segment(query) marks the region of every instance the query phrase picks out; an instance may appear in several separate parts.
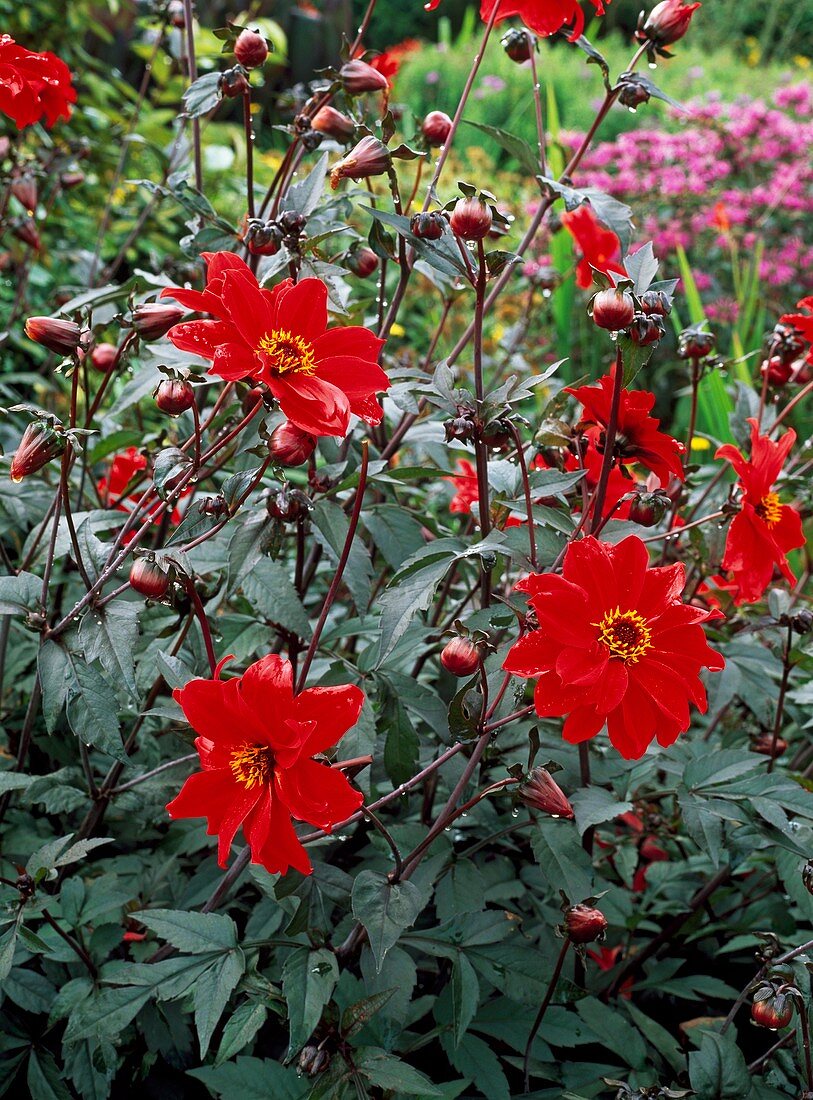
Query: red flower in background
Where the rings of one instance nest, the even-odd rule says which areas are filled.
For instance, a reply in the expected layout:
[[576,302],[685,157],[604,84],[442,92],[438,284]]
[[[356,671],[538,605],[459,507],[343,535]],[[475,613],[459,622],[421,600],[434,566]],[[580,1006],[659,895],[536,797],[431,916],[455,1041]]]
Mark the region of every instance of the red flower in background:
[[452,484],[455,489],[455,493],[449,505],[450,513],[470,514],[473,506],[479,501],[479,490],[476,470],[472,462],[466,459],[457,459],[456,468],[459,472],[456,476],[448,477],[444,479]]
[[421,45],[420,39],[406,39],[401,42],[389,48],[375,57],[368,59],[367,63],[383,75],[388,81],[392,85],[395,78],[405,57],[419,49]]
[[[638,483],[631,474],[622,472],[622,468],[614,464],[610,471],[606,490],[604,506],[604,516],[612,515],[612,519],[623,520],[628,519],[631,501],[619,504],[623,497],[632,492]],[[594,493],[599,480],[602,462],[602,458],[592,441],[588,439],[588,444],[583,455],[583,460],[585,472],[584,483],[590,494]],[[563,463],[565,471],[570,472],[580,469],[579,459],[569,451]],[[550,468],[541,455],[534,460],[533,469]],[[581,511],[581,501],[578,495],[573,504],[573,511]]]
[[646,544],[633,535],[614,546],[603,544],[591,536],[569,545],[565,555],[562,574],[532,574],[516,586],[527,594],[540,626],[514,643],[503,667],[518,676],[537,679],[533,700],[539,717],[567,716],[562,737],[575,744],[596,735],[606,723],[612,745],[628,760],[641,757],[654,737],[666,747],[690,726],[689,702],[706,712],[706,693],[698,675],[703,667],[717,671],[724,667],[723,658],[709,647],[701,624],[719,615],[681,602],[685,579],[683,564],[650,569]]
[[[113,457],[108,474],[97,481],[97,489],[100,497],[106,507],[129,513],[133,509],[127,505],[135,505],[141,497],[140,492],[125,496],[125,491],[138,474],[147,469],[147,458],[134,446]],[[182,516],[177,506],[171,512],[170,519],[173,524],[180,523]],[[131,541],[135,534],[135,529],[124,536],[124,543]],[[150,514],[155,512],[162,506],[159,500],[150,510]],[[188,486],[182,491],[181,496],[185,496],[192,492],[192,487]]]
[[564,213],[561,217],[562,223],[571,235],[581,253],[582,258],[577,265],[577,286],[588,290],[593,284],[593,268],[607,274],[611,272],[624,276],[627,272],[620,262],[621,254],[621,246],[617,235],[600,223],[589,204],[583,203],[573,211]]
[[316,687],[294,695],[291,663],[272,653],[251,665],[242,676],[222,681],[217,668],[214,679],[195,679],[172,693],[198,736],[195,742],[203,770],[188,777],[177,797],[166,806],[171,818],[208,818],[208,835],[218,835],[218,863],[224,868],[238,827],[242,824],[253,862],[261,864],[271,873],[285,873],[291,866],[305,875],[313,871],[308,857],[292,826],[292,816],[329,832],[334,825],[349,818],[364,800],[361,793],[352,788],[344,774],[311,758],[331,747],[357,722],[365,697],[356,686]]
[[[496,3],[500,6],[495,23],[514,16],[519,16],[528,28],[541,36],[549,36],[555,34],[565,26],[571,28],[570,39],[575,40],[583,33],[585,22],[584,13],[576,0],[481,0],[480,15],[485,23],[491,18]],[[605,14],[605,6],[612,0],[590,0],[598,16]],[[429,0],[424,6],[427,11],[435,10],[442,0]]]
[[211,314],[216,319],[186,322],[173,326],[167,335],[177,348],[213,360],[210,372],[230,381],[249,377],[267,384],[286,417],[302,430],[316,436],[345,436],[351,413],[377,425],[384,413],[374,395],[389,388],[390,382],[377,360],[384,342],[364,327],[339,327],[327,330],[327,288],[321,280],[309,277],[295,284],[289,278],[270,290],[262,289],[252,271],[240,258],[230,253],[203,254],[207,264],[207,282],[204,292],[168,287],[161,295],[175,298],[188,308]]
[[77,96],[68,66],[51,52],[36,53],[16,44],[9,35],[3,33],[0,37],[0,112],[11,118],[20,130],[44,118],[46,126],[51,129],[60,118],[68,119]]
[[803,312],[783,315],[779,320],[779,324],[789,325],[796,329],[804,340],[811,345],[807,357],[807,362],[813,364],[813,296],[802,299],[797,304],[797,308]]
[[[654,394],[647,391],[634,391],[622,389],[617,426],[616,447],[621,463],[637,462],[651,470],[659,477],[663,486],[668,485],[671,475],[683,481],[685,476],[680,456],[682,445],[672,437],[658,430],[660,421],[650,416],[655,400]],[[600,452],[604,441],[604,435],[610,416],[615,366],[608,374],[602,377],[597,384],[565,389],[584,406],[580,423],[586,427],[588,436]]]
[[751,417],[751,457],[748,461],[735,446],[727,444],[717,450],[715,457],[728,460],[739,476],[739,483],[744,495],[740,512],[734,517],[729,528],[722,565],[722,570],[731,572],[739,590],[735,597],[735,604],[750,603],[759,599],[769,585],[776,566],[789,582],[796,580],[785,557],[788,552],[805,544],[800,514],[791,507],[783,504],[772,488],[780,473],[785,460],[796,440],[796,433],[791,429],[776,443],[766,435],[760,435],[758,421]]

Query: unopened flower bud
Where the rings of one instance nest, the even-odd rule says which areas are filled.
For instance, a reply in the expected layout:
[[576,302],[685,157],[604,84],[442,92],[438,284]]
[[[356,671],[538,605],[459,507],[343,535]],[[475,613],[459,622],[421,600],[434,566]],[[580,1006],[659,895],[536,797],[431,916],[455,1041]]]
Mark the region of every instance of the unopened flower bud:
[[272,492],[267,499],[266,506],[270,516],[278,520],[291,522],[308,514],[309,508],[309,501],[307,495],[300,490],[291,488],[286,485],[278,490]]
[[116,362],[119,354],[117,347],[110,343],[103,342],[95,346],[90,353],[90,360],[93,367],[101,373],[107,374],[112,369]]
[[25,324],[25,332],[28,337],[41,345],[58,354],[66,356],[75,353],[83,342],[83,331],[76,322],[58,318],[37,316],[29,318]]
[[368,135],[361,139],[348,154],[333,167],[330,174],[331,188],[336,189],[343,178],[357,179],[373,177],[386,173],[391,165],[391,156],[385,144],[375,137]]
[[454,418],[451,418],[444,423],[444,428],[446,441],[459,440],[464,441],[474,439],[476,434],[476,421],[474,416],[469,413],[463,413]]
[[638,492],[630,502],[629,511],[629,517],[630,521],[645,527],[651,527],[657,524],[663,517],[670,502],[668,495],[659,489],[653,492]]
[[671,314],[671,306],[668,296],[662,291],[650,290],[643,293],[640,297],[640,308],[642,312],[648,315],[665,316]]
[[715,346],[715,340],[713,334],[705,332],[700,332],[689,330],[685,330],[680,334],[677,352],[678,357],[682,359],[702,359],[709,355]]
[[185,29],[185,9],[183,0],[170,0],[167,10],[167,14],[169,21],[174,28],[182,30]]
[[65,172],[60,175],[60,184],[63,190],[69,190],[82,184],[85,180],[85,176],[83,172],[77,170]]
[[596,908],[583,904],[572,905],[565,913],[564,920],[565,933],[574,944],[583,944],[593,942],[603,937],[606,931],[608,922],[604,915]]
[[640,42],[648,42],[658,48],[668,46],[680,40],[687,33],[694,12],[701,6],[700,1],[686,4],[681,0],[662,0],[651,12],[636,36]]
[[621,104],[634,111],[640,106],[648,102],[652,95],[642,81],[633,73],[622,80],[620,93],[618,97]]
[[268,446],[273,462],[279,465],[290,467],[301,465],[307,461],[314,452],[316,445],[316,438],[300,429],[289,421],[285,421],[273,431],[268,442]]
[[277,220],[280,227],[285,234],[294,235],[301,233],[307,222],[306,216],[296,211],[290,210],[281,212]]
[[629,328],[629,338],[636,346],[649,346],[660,341],[665,333],[665,329],[662,319],[657,316],[648,316],[643,313],[637,313]]
[[441,663],[445,669],[453,675],[460,677],[472,675],[480,666],[482,662],[482,656],[480,647],[468,638],[456,637],[447,643],[441,653]]
[[751,1008],[751,1019],[757,1025],[775,1031],[789,1024],[793,1016],[793,1003],[791,998],[783,993],[775,993],[769,986],[757,992]]
[[809,609],[803,609],[795,614],[791,619],[791,623],[793,631],[801,635],[809,634],[813,629],[813,612]]
[[10,467],[10,477],[13,482],[18,483],[25,477],[38,471],[50,461],[64,452],[66,445],[65,435],[52,424],[45,421],[34,421],[26,427]]
[[177,416],[191,408],[195,401],[194,389],[188,381],[176,378],[168,378],[161,381],[155,391],[156,405],[161,411],[173,416]]
[[767,378],[769,384],[775,386],[783,386],[788,382],[791,376],[792,370],[791,364],[786,362],[781,355],[775,355],[763,361],[760,368],[760,372],[763,378]]
[[480,198],[473,196],[458,200],[450,216],[450,227],[455,234],[465,240],[475,241],[485,238],[491,229],[493,218],[491,208]]
[[268,45],[264,37],[256,31],[244,29],[237,38],[234,45],[234,55],[239,64],[248,70],[262,65],[266,61],[269,52]]
[[367,246],[362,246],[352,249],[348,254],[346,262],[351,272],[362,278],[367,278],[379,267],[379,260],[374,251]]
[[445,112],[435,110],[427,114],[422,124],[421,131],[427,143],[431,146],[441,146],[446,143],[452,128],[452,120]]
[[501,44],[507,56],[514,62],[519,64],[529,60],[536,45],[537,40],[530,32],[524,29],[511,29],[501,38]]
[[389,86],[387,78],[380,72],[362,60],[357,59],[346,62],[339,71],[339,77],[346,92],[353,95],[386,90]]
[[612,331],[620,331],[631,324],[635,316],[635,306],[633,298],[629,291],[608,288],[597,293],[592,300],[590,310],[593,321],[598,327]]
[[763,733],[752,740],[750,747],[750,751],[773,758],[778,758],[786,752],[788,747],[787,741],[778,737],[774,740],[772,733]]
[[252,219],[248,224],[244,239],[249,252],[255,255],[274,255],[281,249],[284,234],[281,228],[273,221],[265,222],[258,219]]
[[562,791],[545,768],[541,767],[535,767],[527,779],[518,787],[518,798],[527,806],[556,818],[572,819],[575,815],[572,806]]
[[424,240],[436,240],[443,236],[446,222],[442,214],[437,211],[430,212],[416,212],[410,220],[410,230],[415,237]]
[[244,71],[238,67],[234,67],[224,71],[220,76],[219,87],[221,94],[227,98],[237,98],[244,95],[250,91],[251,85]]
[[807,860],[802,870],[801,874],[803,885],[809,894],[813,895],[813,860]]
[[11,185],[11,191],[14,196],[22,205],[28,214],[32,214],[35,210],[37,205],[37,187],[35,178],[31,175],[26,173],[15,178]]
[[241,405],[244,416],[246,416],[259,404],[263,402],[264,398],[264,391],[258,387],[252,387],[247,390],[242,399]]
[[13,235],[19,240],[33,249],[38,251],[41,246],[41,240],[35,223],[32,218],[28,218],[23,221],[17,223],[13,225],[11,230]]
[[139,557],[133,563],[130,571],[129,580],[130,586],[141,595],[151,599],[160,599],[167,593],[170,582],[169,572],[158,562],[150,557]]
[[353,137],[355,130],[355,124],[350,118],[330,105],[323,105],[314,115],[311,121],[312,129],[339,142],[345,143]]
[[142,339],[149,341],[161,338],[176,324],[180,322],[185,314],[184,310],[176,306],[157,303],[142,303],[133,310],[130,322],[133,328]]

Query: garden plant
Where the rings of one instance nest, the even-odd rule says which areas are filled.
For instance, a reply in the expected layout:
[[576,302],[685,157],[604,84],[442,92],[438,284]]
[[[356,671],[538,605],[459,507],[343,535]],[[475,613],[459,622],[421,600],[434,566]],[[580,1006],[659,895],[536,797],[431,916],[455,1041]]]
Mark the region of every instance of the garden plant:
[[[443,88],[443,50],[419,38],[374,49],[394,0],[370,0],[352,34],[330,36],[335,5],[255,6],[243,12],[191,0],[117,5],[0,5],[0,709],[0,1095],[60,1100],[114,1097],[333,1098],[812,1098],[811,973],[813,966],[813,615],[805,526],[811,514],[813,95],[800,73],[744,99],[675,96],[683,44],[715,54],[700,2],[661,0],[604,57],[601,38],[612,0],[483,0],[465,11],[466,79],[453,101],[426,105],[428,57]],[[510,66],[510,118],[488,101]],[[561,63],[578,73],[565,98],[546,73]],[[420,18],[448,19],[438,0]]]

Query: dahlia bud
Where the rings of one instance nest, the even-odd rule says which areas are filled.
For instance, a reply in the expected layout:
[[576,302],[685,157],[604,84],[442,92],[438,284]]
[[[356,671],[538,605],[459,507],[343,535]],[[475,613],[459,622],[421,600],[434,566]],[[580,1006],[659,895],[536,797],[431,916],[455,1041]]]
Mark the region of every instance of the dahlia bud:
[[663,337],[665,330],[662,319],[657,316],[648,316],[643,313],[637,313],[629,329],[629,338],[636,346],[649,346],[658,342]]
[[35,211],[37,204],[37,187],[35,179],[32,175],[26,173],[15,178],[11,185],[11,191],[13,195],[22,205],[27,213],[31,214]]
[[772,733],[763,733],[753,739],[750,748],[751,751],[762,755],[768,756],[775,759],[783,755],[786,751],[788,747],[788,743],[783,739],[778,737],[774,740]]
[[144,303],[139,305],[133,310],[130,322],[133,328],[142,339],[149,341],[161,338],[176,324],[180,322],[186,312],[179,307],[157,303]]
[[288,420],[273,431],[268,442],[268,446],[273,462],[279,465],[291,467],[301,465],[307,461],[314,452],[316,445],[316,438],[297,427]]
[[635,316],[635,306],[633,298],[629,291],[614,288],[600,291],[593,297],[590,308],[590,314],[594,322],[598,327],[612,331],[619,331],[631,324]]
[[129,580],[130,586],[141,595],[151,599],[161,599],[168,590],[170,582],[169,574],[159,562],[149,557],[141,557],[134,561],[130,571]]
[[791,997],[783,993],[775,993],[771,987],[765,987],[757,992],[751,1008],[751,1019],[757,1025],[775,1031],[789,1024],[793,1016],[793,1003]]
[[104,342],[95,346],[92,350],[90,356],[91,363],[94,368],[100,372],[106,374],[111,370],[116,363],[119,354],[118,349],[114,344]]
[[421,131],[424,138],[430,146],[441,146],[446,143],[452,128],[452,119],[445,113],[441,111],[431,111],[425,118],[422,124]]
[[83,332],[79,325],[72,321],[57,318],[36,316],[29,318],[25,324],[25,332],[28,337],[41,345],[58,354],[66,356],[75,353],[83,342]]
[[762,362],[760,369],[761,376],[765,377],[770,385],[779,386],[785,385],[790,379],[792,372],[792,365],[786,362],[781,355],[774,355]]
[[343,178],[357,179],[377,176],[387,172],[391,163],[391,156],[386,146],[379,139],[368,135],[361,139],[347,155],[332,168],[330,175],[331,188],[336,189]]
[[680,334],[677,352],[678,357],[682,359],[702,359],[709,355],[715,346],[714,334],[687,329]]
[[651,97],[651,93],[643,82],[635,74],[631,74],[623,80],[618,98],[621,104],[634,112],[640,106],[648,102]]
[[183,0],[170,0],[167,10],[167,15],[170,22],[173,27],[181,30],[185,29],[185,9]]
[[379,267],[379,260],[373,250],[366,246],[363,246],[352,249],[347,256],[347,265],[351,272],[362,278],[367,278]]
[[809,894],[813,895],[813,860],[808,860],[803,867],[801,875],[803,884]]
[[367,92],[384,91],[389,87],[387,78],[379,71],[363,61],[356,59],[343,64],[339,72],[339,76],[346,94],[357,95]]
[[290,210],[281,212],[278,218],[278,223],[283,232],[287,235],[299,235],[303,230],[307,222],[307,217],[304,215],[295,211]]
[[482,662],[482,654],[479,646],[468,638],[457,637],[448,642],[441,653],[441,663],[445,669],[453,675],[460,677],[472,675],[480,666]]
[[256,68],[264,64],[268,56],[269,50],[265,39],[259,32],[244,29],[237,38],[234,45],[234,55],[239,64],[248,69]]
[[255,255],[274,255],[279,251],[283,241],[283,231],[274,221],[264,222],[258,219],[252,219],[248,224],[244,239],[249,252]]
[[668,296],[662,291],[650,290],[643,293],[639,299],[641,311],[648,315],[665,316],[671,313],[671,305]]
[[258,387],[250,387],[242,398],[241,407],[245,417],[259,404],[263,402],[264,398],[264,391]]
[[791,620],[792,630],[801,635],[809,634],[813,629],[813,611],[807,609],[803,609],[794,615]]
[[33,249],[38,251],[41,246],[41,240],[35,223],[31,217],[12,226],[12,234],[19,240]]
[[493,218],[491,208],[480,198],[473,196],[458,200],[450,216],[450,227],[455,234],[465,240],[475,241],[485,238],[491,229]]
[[77,170],[65,172],[60,175],[60,184],[63,190],[69,190],[82,184],[85,180],[85,176],[83,172]]
[[629,517],[630,521],[645,527],[651,527],[657,524],[663,517],[670,502],[668,495],[659,489],[653,492],[638,492],[629,505]]
[[271,493],[267,500],[266,505],[268,513],[274,519],[290,522],[307,515],[309,508],[309,499],[301,490],[292,489],[287,486],[281,488]]
[[671,45],[684,37],[689,28],[694,12],[701,6],[700,2],[684,4],[683,0],[661,0],[650,13],[643,26],[636,36],[639,41],[646,41],[659,48]]
[[352,138],[355,131],[355,124],[351,119],[330,105],[325,105],[316,112],[311,121],[312,129],[339,142],[346,143]]
[[529,31],[522,29],[511,29],[501,38],[501,44],[507,56],[514,62],[519,64],[529,60],[536,46],[537,40]]
[[18,448],[11,463],[10,474],[12,482],[19,483],[27,476],[38,471],[50,461],[64,452],[66,445],[66,436],[51,423],[42,420],[30,423],[25,429]]
[[227,98],[237,98],[243,96],[250,91],[251,85],[244,71],[239,67],[235,67],[224,71],[220,76],[219,85],[219,89],[223,96]]
[[195,399],[194,390],[191,384],[186,380],[174,378],[168,378],[161,381],[155,391],[156,405],[161,411],[173,416],[177,416],[191,408]]
[[573,819],[574,813],[572,806],[562,791],[545,768],[541,767],[535,767],[527,779],[518,787],[518,796],[524,805],[547,814],[555,818]]
[[604,915],[596,908],[583,904],[572,905],[565,913],[564,920],[565,933],[574,944],[583,944],[593,942],[602,938],[605,934],[608,922]]
[[471,440],[475,438],[477,431],[477,423],[473,414],[465,412],[461,412],[457,417],[444,421],[444,427],[446,443],[455,440]]
[[417,212],[410,218],[410,230],[416,238],[426,240],[436,240],[443,236],[446,222],[442,214],[437,211],[431,212]]

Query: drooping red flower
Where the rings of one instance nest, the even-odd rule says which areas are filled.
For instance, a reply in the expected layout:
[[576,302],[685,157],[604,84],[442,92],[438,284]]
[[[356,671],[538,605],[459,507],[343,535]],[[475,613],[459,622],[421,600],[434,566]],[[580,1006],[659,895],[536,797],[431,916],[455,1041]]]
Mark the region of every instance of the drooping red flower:
[[51,129],[60,118],[68,119],[77,96],[68,66],[51,52],[36,53],[20,46],[6,33],[0,37],[0,113],[7,115],[22,129],[37,122],[44,117],[46,126]]
[[740,511],[730,523],[721,569],[731,572],[739,589],[735,597],[735,604],[755,602],[762,596],[772,579],[775,566],[791,584],[795,579],[785,555],[790,551],[805,544],[800,514],[790,506],[782,504],[778,495],[771,489],[778,478],[785,460],[796,440],[796,434],[791,428],[776,443],[766,435],[760,435],[758,421],[751,417],[751,457],[749,462],[734,445],[727,444],[718,449],[715,457],[728,460],[738,475],[743,496]]
[[564,558],[562,574],[531,574],[516,586],[528,594],[540,627],[524,635],[512,646],[503,667],[517,676],[536,679],[534,702],[539,717],[564,717],[563,738],[576,744],[595,736],[606,724],[612,745],[627,759],[639,759],[655,737],[665,747],[690,727],[690,701],[703,713],[707,709],[706,693],[698,675],[703,667],[716,671],[724,667],[724,659],[709,647],[701,624],[720,615],[680,602],[686,576],[683,564],[650,568],[646,545],[634,535],[612,547],[590,536],[570,544]]
[[[495,23],[517,15],[529,29],[541,36],[551,36],[566,26],[570,31],[570,39],[575,40],[583,33],[585,22],[584,12],[576,0],[481,0],[480,15],[484,23],[491,18],[496,3],[500,5]],[[612,0],[590,0],[598,16],[605,14],[605,7]],[[442,0],[428,0],[424,9],[431,11],[438,7]]]
[[626,270],[620,262],[621,254],[621,245],[618,237],[613,231],[604,227],[599,221],[589,204],[583,203],[574,210],[561,215],[562,223],[571,235],[581,253],[581,258],[577,265],[577,286],[588,290],[593,284],[593,268],[606,274],[612,272],[626,276]]
[[207,282],[204,291],[168,287],[161,295],[173,297],[190,309],[211,314],[214,319],[186,322],[173,326],[167,335],[177,348],[213,360],[210,372],[230,381],[249,377],[267,384],[287,418],[298,427],[314,436],[345,436],[351,413],[377,425],[384,413],[374,394],[388,389],[391,383],[377,361],[383,341],[361,326],[327,328],[327,287],[320,279],[306,278],[295,284],[290,278],[270,290],[262,289],[249,266],[231,252],[203,253],[207,264]]
[[303,874],[312,873],[311,863],[293,828],[292,817],[327,831],[353,814],[364,800],[360,792],[353,789],[344,774],[312,758],[332,747],[357,722],[365,697],[357,686],[316,687],[294,695],[291,663],[273,653],[252,664],[241,676],[222,681],[219,665],[214,679],[195,679],[172,693],[198,737],[195,742],[202,768],[187,779],[177,797],[166,806],[172,819],[207,817],[209,835],[218,835],[218,863],[225,867],[234,837],[241,823],[253,862],[261,864],[271,873],[286,873],[291,866]]
[[[651,470],[659,477],[662,485],[667,486],[671,475],[683,481],[685,474],[681,460],[682,445],[672,437],[658,430],[660,421],[650,415],[656,398],[652,392],[622,389],[615,446],[617,460],[623,463],[637,462]],[[596,384],[565,389],[583,405],[583,411],[580,423],[587,429],[588,436],[601,453],[610,415],[615,367]]]

